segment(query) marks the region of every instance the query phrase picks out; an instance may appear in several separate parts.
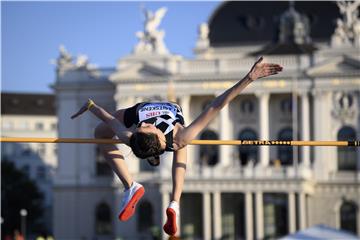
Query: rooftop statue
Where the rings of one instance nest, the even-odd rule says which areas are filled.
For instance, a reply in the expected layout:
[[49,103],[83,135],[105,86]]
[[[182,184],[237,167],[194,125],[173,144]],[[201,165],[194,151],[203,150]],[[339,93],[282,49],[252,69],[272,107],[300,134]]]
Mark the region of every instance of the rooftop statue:
[[136,35],[139,39],[139,43],[135,46],[134,53],[153,53],[164,54],[169,53],[165,45],[163,40],[165,35],[165,31],[157,29],[161,22],[167,11],[165,7],[159,9],[154,13],[151,11],[144,8],[143,9],[144,14],[145,18],[144,25],[144,32],[137,32]]
[[360,26],[359,11],[360,1],[338,1],[337,4],[339,10],[343,17],[343,19],[337,19],[337,24],[336,28],[332,37],[331,44],[336,47],[343,46],[351,46],[360,47]]
[[344,20],[348,28],[351,28],[352,26],[358,18],[359,9],[358,8],[360,5],[360,1],[354,1],[356,2],[348,1],[338,1],[337,4],[338,8],[339,6],[340,13],[342,13],[344,17]]
[[58,55],[57,59],[52,59],[50,60],[51,64],[52,64],[56,65],[58,74],[62,75],[67,71],[70,69],[72,69],[74,65],[73,63],[73,59],[72,55],[68,52],[64,45],[60,45],[59,48],[59,57]]
[[57,59],[57,64],[58,68],[65,68],[70,67],[74,64],[72,64],[73,58],[69,52],[66,49],[64,45],[60,45],[59,48],[59,52],[60,54],[58,58]]
[[196,47],[199,49],[205,49],[209,47],[209,37],[208,39],[209,33],[209,28],[207,23],[201,23],[198,29],[198,38],[196,43]]
[[59,55],[57,59],[55,60],[51,60],[51,63],[56,65],[57,67],[57,71],[60,76],[64,75],[67,71],[72,70],[80,70],[80,69],[88,71],[92,76],[96,76],[98,75],[97,68],[95,65],[89,63],[88,58],[86,55],[80,55],[75,58],[68,52],[64,45],[60,45],[59,48]]

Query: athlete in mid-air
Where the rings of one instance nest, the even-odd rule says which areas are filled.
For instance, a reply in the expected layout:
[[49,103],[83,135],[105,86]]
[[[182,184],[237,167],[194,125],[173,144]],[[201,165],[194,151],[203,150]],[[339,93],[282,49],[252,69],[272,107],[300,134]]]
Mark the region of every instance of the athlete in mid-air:
[[[160,164],[160,155],[166,151],[174,152],[173,156],[172,175],[173,186],[171,198],[171,201],[166,211],[167,217],[167,221],[163,227],[164,231],[169,235],[174,236],[177,231],[177,223],[180,212],[179,205],[181,195],[184,181],[187,160],[186,147],[218,114],[221,109],[232,101],[235,97],[241,93],[244,88],[257,79],[276,74],[283,70],[281,65],[269,63],[263,63],[262,56],[252,67],[248,74],[233,86],[220,95],[216,97],[196,119],[186,127],[180,105],[169,102],[142,102],[126,109],[121,109],[112,114],[109,113],[89,99],[71,118],[75,118],[88,110],[102,121],[95,129],[95,138],[112,138],[115,136],[123,143],[130,146],[135,155],[141,159],[146,159],[152,166],[156,166]],[[99,147],[110,165],[125,187],[124,196],[120,208],[119,218],[122,222],[128,220],[134,213],[136,205],[145,192],[144,187],[139,183],[133,181],[126,164],[123,155],[119,150],[116,145],[110,144],[100,144]]]

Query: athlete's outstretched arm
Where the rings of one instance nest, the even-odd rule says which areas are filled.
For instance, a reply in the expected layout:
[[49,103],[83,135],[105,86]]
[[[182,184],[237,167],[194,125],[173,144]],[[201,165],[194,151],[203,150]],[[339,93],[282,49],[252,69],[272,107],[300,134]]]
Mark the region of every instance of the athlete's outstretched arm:
[[85,112],[89,110],[91,112],[97,117],[104,122],[111,128],[122,143],[129,145],[129,140],[132,133],[132,132],[127,129],[124,125],[123,123],[122,123],[112,115],[106,111],[106,110],[101,107],[97,105],[91,100],[89,99],[80,109],[79,111],[72,116],[70,117],[73,119],[77,117]]
[[187,127],[180,131],[175,138],[175,140],[178,144],[180,148],[185,146],[199,134],[208,124],[212,120],[216,117],[221,109],[231,101],[247,86],[255,80],[261,78],[276,74],[282,71],[282,66],[276,64],[266,63],[262,63],[263,57],[261,57],[253,66],[247,75],[233,86],[220,95],[214,99],[208,107]]

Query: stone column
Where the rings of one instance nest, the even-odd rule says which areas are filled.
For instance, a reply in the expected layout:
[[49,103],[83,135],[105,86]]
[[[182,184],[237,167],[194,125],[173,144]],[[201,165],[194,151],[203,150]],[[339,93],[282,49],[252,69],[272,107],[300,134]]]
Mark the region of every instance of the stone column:
[[204,192],[203,195],[203,234],[203,238],[206,239],[211,239],[211,208],[210,193],[208,192]]
[[[331,114],[333,106],[332,92],[327,91],[317,90],[313,90],[312,93],[313,97],[314,111],[312,122],[313,122],[314,140],[333,139],[333,129],[332,125],[333,121],[328,120],[332,118]],[[319,181],[328,180],[329,178],[330,172],[336,171],[337,166],[336,161],[329,161],[329,159],[333,159],[336,154],[336,147],[313,147],[314,151],[314,155],[313,168],[317,170],[313,172],[314,177]]]
[[[232,139],[231,130],[232,126],[231,121],[229,114],[229,105],[227,105],[223,107],[223,108],[220,112],[220,122],[219,120],[220,138],[222,140],[230,140]],[[232,146],[222,145],[220,147],[220,164],[223,166],[229,166],[231,162],[231,152]]]
[[256,192],[256,239],[263,239],[264,237],[264,220],[263,203],[263,193],[261,192]]
[[[301,92],[301,124],[302,128],[301,133],[302,140],[306,141],[310,140],[310,116],[309,101],[309,97],[307,92],[303,92],[302,94]],[[305,168],[310,166],[310,147],[308,146],[303,146],[302,149],[302,164]]]
[[293,233],[296,232],[296,210],[295,197],[295,193],[293,192],[289,192],[288,195],[288,215],[289,223],[288,221],[289,227],[289,233]]
[[[268,93],[257,93],[256,95],[259,99],[259,126],[260,134],[259,139],[262,140],[269,140],[269,104],[270,94]],[[269,146],[260,146],[260,163],[262,167],[264,167],[268,166],[270,157],[270,151]]]
[[[170,197],[168,192],[163,192],[162,195],[162,207],[161,211],[162,217],[162,226],[161,224],[162,239],[164,240],[168,239],[168,235],[162,230],[162,227],[166,222],[167,221],[166,210],[170,202]],[[178,233],[180,232],[180,228],[178,225]]]
[[250,192],[246,192],[245,195],[245,207],[246,225],[246,238],[247,240],[251,240],[254,238],[253,233],[253,210],[252,193]]
[[[188,126],[191,122],[193,119],[193,117],[191,115],[190,106],[191,100],[191,96],[189,95],[184,95],[186,96],[181,96],[179,100],[179,105],[181,106],[185,122],[185,126]],[[196,164],[197,166],[199,165],[198,161],[196,161],[199,157],[200,156],[195,153],[197,153],[196,149],[198,148],[196,147],[188,147],[187,150],[187,157],[189,165],[192,164]],[[194,168],[190,168],[186,171],[190,171],[190,173],[196,171],[197,167],[192,167]]]
[[220,239],[222,235],[222,223],[221,200],[221,192],[214,192],[213,195],[213,217],[214,215],[213,223],[214,235],[214,239]]
[[299,230],[302,230],[306,228],[306,201],[306,197],[305,193],[299,192],[298,196],[299,198]]
[[180,97],[180,100],[179,105],[181,106],[184,117],[185,123],[187,127],[193,119],[190,116],[190,104],[191,96],[189,95],[184,96]]

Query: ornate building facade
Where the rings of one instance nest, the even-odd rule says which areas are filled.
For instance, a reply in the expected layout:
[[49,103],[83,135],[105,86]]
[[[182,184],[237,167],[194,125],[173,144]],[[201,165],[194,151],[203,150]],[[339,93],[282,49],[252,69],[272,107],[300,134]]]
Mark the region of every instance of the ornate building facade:
[[[358,3],[311,2],[223,2],[210,16],[208,22],[200,25],[198,39],[195,44],[195,59],[188,59],[169,53],[165,45],[164,30],[157,29],[167,9],[161,9],[152,15],[148,12],[144,31],[136,34],[139,39],[131,54],[119,60],[114,69],[93,68],[84,56],[75,59],[62,46],[58,60],[58,72],[55,85],[59,123],[59,137],[91,138],[98,121],[88,113],[75,121],[69,117],[90,97],[110,111],[131,106],[140,101],[174,99],[182,106],[186,122],[190,124],[212,99],[243,78],[259,55],[263,55],[266,61],[278,63],[284,66],[284,72],[276,76],[258,80],[221,111],[220,115],[199,135],[199,139],[356,140],[360,135],[360,59]],[[185,239],[253,239],[276,238],[321,223],[360,235],[360,154],[358,148],[315,147],[189,146],[187,174],[181,204],[180,236]],[[120,182],[110,171],[95,145],[64,144],[59,146],[59,162],[54,191],[54,221],[55,237],[61,239],[149,239],[162,233],[161,228],[165,221],[165,210],[169,202],[171,189],[171,154],[164,155],[160,167],[151,169],[145,161],[138,160],[127,147],[120,145],[134,178],[145,186],[146,193],[133,217],[125,223],[116,220],[123,190]]]

